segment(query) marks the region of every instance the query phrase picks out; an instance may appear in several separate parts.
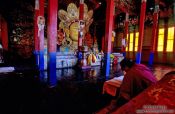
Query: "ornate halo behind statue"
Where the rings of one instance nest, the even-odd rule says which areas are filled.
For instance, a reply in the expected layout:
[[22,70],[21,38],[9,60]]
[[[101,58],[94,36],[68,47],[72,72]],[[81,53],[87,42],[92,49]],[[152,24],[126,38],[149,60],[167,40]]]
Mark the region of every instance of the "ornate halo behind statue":
[[[59,9],[58,16],[61,21],[59,24],[59,28],[64,30],[65,35],[65,39],[69,39],[67,40],[63,40],[65,41],[61,43],[63,43],[62,48],[71,47],[71,48],[70,52],[73,48],[73,51],[77,50],[78,38],[78,31],[80,27],[79,26],[79,8],[77,8],[77,7],[74,3],[70,3],[67,8],[67,11],[61,9],[60,11]],[[89,31],[89,27],[91,24],[93,20],[92,18],[93,14],[93,10],[89,10],[88,12],[88,8],[86,4],[84,4],[84,17],[83,21],[85,22],[84,34]],[[69,43],[64,43],[67,41],[72,42],[68,44],[70,45],[64,45],[67,44]]]

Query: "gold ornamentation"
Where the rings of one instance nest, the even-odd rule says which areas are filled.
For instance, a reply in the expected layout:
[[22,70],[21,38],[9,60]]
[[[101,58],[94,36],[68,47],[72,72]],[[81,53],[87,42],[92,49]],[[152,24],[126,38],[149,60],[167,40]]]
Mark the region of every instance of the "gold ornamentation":
[[155,99],[155,101],[156,103],[159,99],[159,95],[162,93],[163,89],[164,88],[153,88],[152,90],[148,92],[148,96],[149,96]]
[[88,12],[88,8],[86,4],[84,4],[84,16],[86,16]]
[[175,86],[175,79],[171,79],[168,83],[172,85],[170,86]]
[[[72,42],[68,47],[74,47],[75,49],[76,50],[78,46],[77,45],[75,46],[71,46],[78,43],[74,43],[77,42],[78,42],[78,30],[80,29],[79,20],[79,8],[77,8],[77,7],[74,3],[70,3],[67,8],[67,11],[61,9],[60,11],[59,9],[58,16],[61,21],[59,24],[59,28],[64,30],[65,36],[67,40],[68,38],[70,43],[71,42],[70,40],[72,40],[73,44]],[[85,19],[81,20],[85,22],[85,26],[83,31],[85,35],[89,30],[89,27],[91,24],[93,20],[92,18],[93,14],[93,10],[88,11],[88,8],[86,4],[84,4],[84,14],[83,18]],[[64,47],[65,47],[67,43],[64,42]]]
[[73,3],[70,3],[67,8],[68,17],[72,20],[71,21],[75,20],[76,19],[77,21],[79,17],[78,10],[77,6]]

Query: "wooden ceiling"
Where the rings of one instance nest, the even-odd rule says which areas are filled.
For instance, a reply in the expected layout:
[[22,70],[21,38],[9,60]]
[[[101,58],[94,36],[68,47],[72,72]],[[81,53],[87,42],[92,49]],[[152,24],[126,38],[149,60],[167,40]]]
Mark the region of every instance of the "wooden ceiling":
[[[128,13],[132,16],[136,15],[136,16],[140,15],[140,12],[141,0],[114,0],[115,2],[115,11],[116,16],[121,15],[122,15],[126,12],[130,12]],[[34,6],[35,0],[3,0],[1,1],[0,2],[0,14],[2,14],[5,16],[11,11],[15,9],[17,9],[21,7],[24,8],[34,10]],[[147,0],[147,5],[146,14],[149,15],[153,13],[154,11],[155,4],[159,4],[160,10],[160,18],[169,17],[173,15],[173,4],[174,0]],[[106,0],[84,0],[86,4],[87,4],[89,9],[93,9],[94,11],[94,20],[100,21],[104,22],[105,18],[106,6]],[[73,2],[73,3],[77,4],[78,7],[79,3],[79,0],[58,0],[59,2],[59,9],[66,9],[69,3]],[[49,0],[45,0],[46,4],[46,9],[47,7],[47,1]],[[30,4],[30,6],[26,5],[26,3]],[[32,6],[33,8],[33,9],[31,8]],[[46,12],[47,14],[47,11]]]
[[[115,1],[116,13],[117,14],[119,14],[123,12],[129,12],[131,15],[134,14],[138,15],[140,10],[141,2],[141,0],[113,0]],[[25,2],[30,3],[32,4],[30,5],[34,5],[35,0],[3,0],[1,1],[0,2],[0,10],[1,12],[6,11],[8,11],[8,9],[13,9],[11,8],[19,7],[20,2],[21,3],[25,6]],[[173,4],[174,0],[147,0],[147,12],[149,12],[150,8],[154,9],[155,4],[159,4],[160,8],[160,11],[164,11],[165,10],[173,7]],[[87,5],[88,5],[89,9],[93,9],[95,10],[101,7],[106,7],[106,0],[84,0]],[[67,5],[72,2],[77,4],[77,5],[79,4],[79,0],[58,0],[59,2],[59,8],[66,8]],[[45,0],[46,3],[46,5],[48,0]],[[99,4],[100,3],[102,4]]]

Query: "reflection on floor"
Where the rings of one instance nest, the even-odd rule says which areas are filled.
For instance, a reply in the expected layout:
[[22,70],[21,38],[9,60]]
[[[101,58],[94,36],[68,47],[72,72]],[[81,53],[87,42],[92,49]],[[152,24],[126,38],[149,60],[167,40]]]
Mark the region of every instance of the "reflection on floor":
[[[8,113],[27,114],[37,113],[46,114],[91,114],[96,111],[108,104],[112,97],[108,95],[102,95],[102,88],[103,84],[106,79],[103,72],[104,70],[100,69],[100,67],[95,67],[91,69],[83,71],[79,69],[61,69],[57,70],[57,85],[51,88],[47,80],[49,79],[46,72],[39,73],[32,70],[22,70],[18,69],[18,71],[10,73],[1,73],[0,76],[0,114]],[[162,65],[156,65],[151,68],[158,79],[159,79],[166,73],[175,69],[174,67]],[[112,78],[115,75],[119,75],[115,71],[115,69],[113,69],[110,77]]]

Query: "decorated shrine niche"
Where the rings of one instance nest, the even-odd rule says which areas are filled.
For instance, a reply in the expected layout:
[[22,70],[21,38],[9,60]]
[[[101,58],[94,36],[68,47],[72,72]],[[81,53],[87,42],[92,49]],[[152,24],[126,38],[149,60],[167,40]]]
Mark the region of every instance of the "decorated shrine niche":
[[66,11],[62,9],[59,10],[58,15],[60,21],[59,25],[57,43],[57,51],[62,53],[58,53],[61,54],[65,56],[65,54],[69,53],[68,58],[70,57],[70,54],[77,54],[78,48],[78,38],[82,38],[82,44],[79,49],[79,50],[82,54],[81,60],[73,59],[80,63],[79,64],[81,67],[84,66],[100,65],[102,56],[101,53],[99,53],[97,40],[95,30],[93,30],[93,35],[90,33],[89,28],[93,21],[92,16],[93,18],[93,10],[88,10],[88,8],[86,4],[84,2],[84,9],[83,20],[80,20],[79,17],[79,9],[74,3],[70,3],[67,7],[67,11]]
[[59,10],[58,16],[60,20],[59,26],[58,35],[57,43],[61,52],[76,52],[76,51],[78,47],[78,39],[79,35],[78,31],[80,30],[80,23],[82,26],[82,21],[84,25],[83,33],[81,34],[84,40],[83,44],[86,45],[85,39],[84,39],[86,34],[89,32],[89,27],[93,21],[92,17],[93,15],[93,10],[89,10],[88,12],[88,8],[86,4],[84,4],[84,19],[80,21],[79,18],[79,9],[74,3],[70,3],[67,8],[67,11],[66,11],[62,9]]

